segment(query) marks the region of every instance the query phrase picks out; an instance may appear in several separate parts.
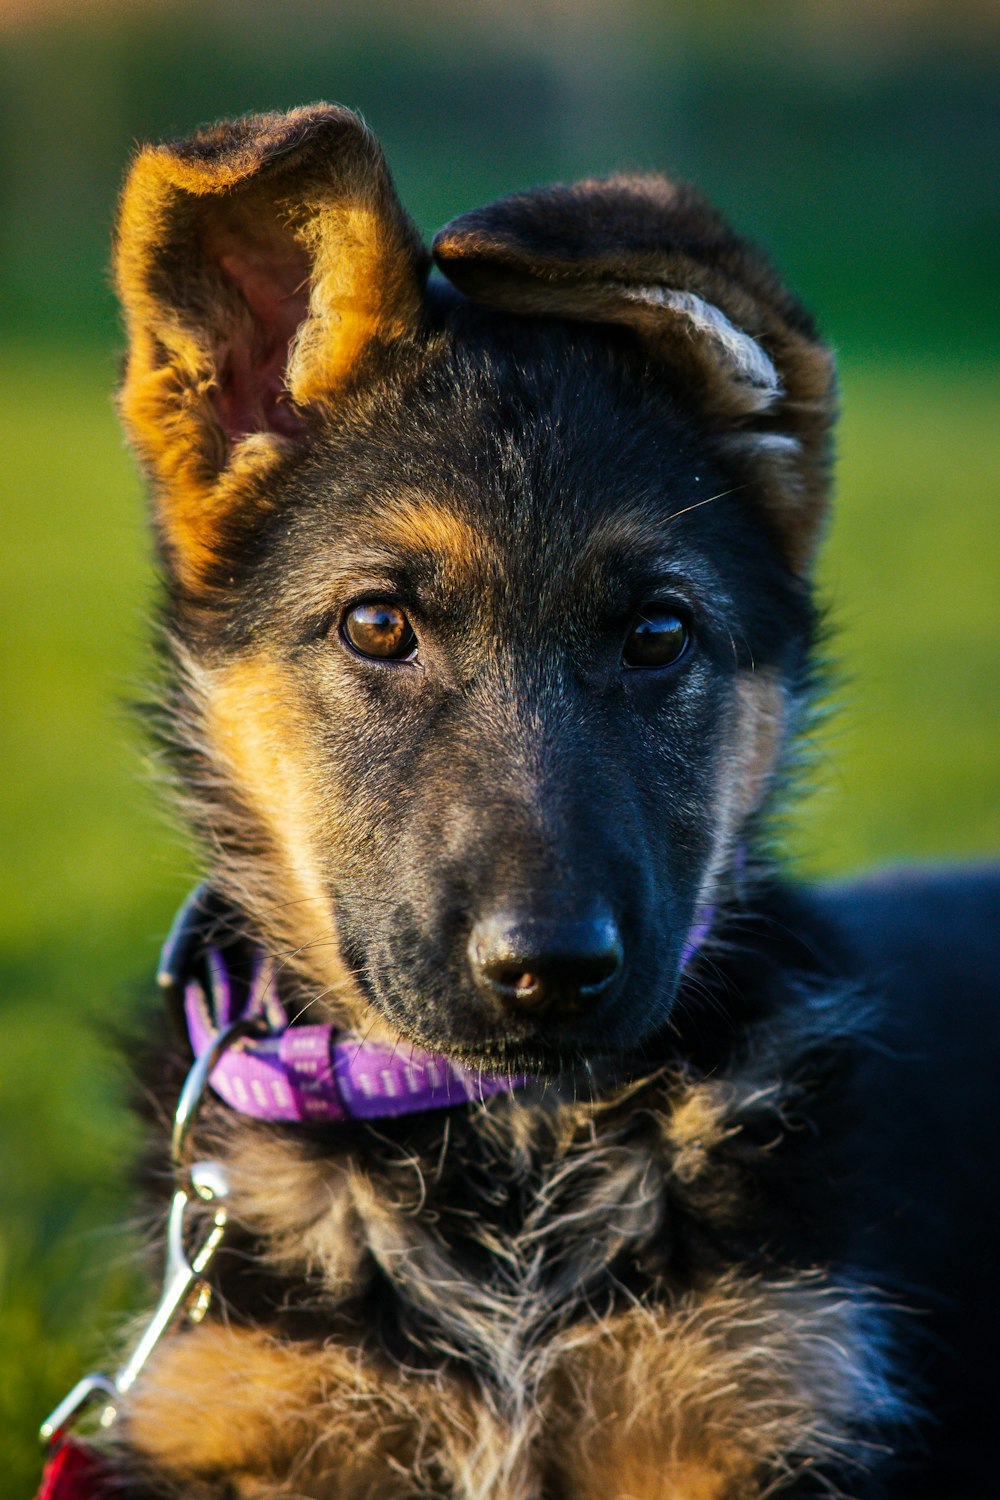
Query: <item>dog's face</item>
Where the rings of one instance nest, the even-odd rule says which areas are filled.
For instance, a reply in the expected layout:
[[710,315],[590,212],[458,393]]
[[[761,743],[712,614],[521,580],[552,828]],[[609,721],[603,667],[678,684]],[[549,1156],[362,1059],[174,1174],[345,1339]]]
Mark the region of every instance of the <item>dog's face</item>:
[[133,340],[123,410],[156,484],[180,676],[171,716],[183,727],[184,762],[225,879],[267,937],[325,989],[334,1014],[488,1064],[549,1069],[565,1057],[637,1046],[668,1017],[690,929],[727,874],[782,748],[810,634],[805,572],[822,509],[830,370],[800,311],[704,205],[657,179],[623,180],[513,199],[455,222],[436,241],[437,261],[458,289],[424,286],[426,261],[369,135],[346,111],[321,109],[247,122],[139,159],[125,199],[118,271]]

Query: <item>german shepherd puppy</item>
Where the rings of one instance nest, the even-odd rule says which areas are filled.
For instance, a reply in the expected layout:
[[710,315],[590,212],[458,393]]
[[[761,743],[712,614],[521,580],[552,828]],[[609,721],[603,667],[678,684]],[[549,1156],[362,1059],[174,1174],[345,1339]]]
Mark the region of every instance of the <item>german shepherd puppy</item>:
[[[893,1304],[948,1278],[946,1218],[970,1213],[908,1174],[932,1154],[892,1128],[947,1066],[918,1039],[905,1085],[859,974],[896,946],[916,1015],[980,991],[976,937],[996,886],[983,876],[809,895],[784,888],[767,861],[767,820],[808,701],[817,628],[809,575],[827,508],[834,395],[832,362],[805,310],[696,192],[658,176],[621,176],[517,194],[447,225],[428,254],[397,198],[378,143],[350,111],[323,105],[241,120],[139,154],[125,187],[115,265],[130,338],[121,413],[151,483],[167,594],[164,629],[170,680],[160,721],[207,856],[218,930],[271,961],[290,1025],[330,1024],[341,1037],[446,1059],[494,1081],[481,1099],[384,1118],[312,1124],[253,1119],[214,1096],[195,1124],[194,1150],[225,1168],[232,1235],[212,1268],[208,1316],[172,1326],[124,1401],[114,1429],[115,1463],[129,1496],[316,1500],[740,1500],[769,1495],[874,1494],[898,1472],[903,1495],[985,1495],[989,1404],[975,1375],[954,1406],[934,1370],[942,1336],[962,1350],[957,1314],[938,1338],[911,1335]],[[947,988],[913,978],[933,915],[945,937]],[[158,1106],[169,1118],[189,1052],[162,1047]],[[941,1424],[921,1449],[909,1423],[922,1401]],[[954,1262],[987,1284],[984,1216],[977,1249]]]

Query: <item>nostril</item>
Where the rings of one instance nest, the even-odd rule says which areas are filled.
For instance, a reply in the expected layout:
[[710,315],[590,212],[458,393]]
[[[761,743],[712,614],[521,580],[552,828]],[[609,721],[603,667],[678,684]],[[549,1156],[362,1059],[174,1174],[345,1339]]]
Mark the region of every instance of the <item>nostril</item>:
[[469,944],[470,963],[478,988],[521,1010],[569,1009],[604,992],[618,976],[623,960],[621,940],[616,923],[608,916],[569,919],[526,917],[505,914],[483,919],[474,927]]
[[523,969],[518,965],[497,964],[493,965],[486,964],[482,966],[482,975],[496,991],[523,1009],[541,1009],[549,1000],[549,989],[541,975]]

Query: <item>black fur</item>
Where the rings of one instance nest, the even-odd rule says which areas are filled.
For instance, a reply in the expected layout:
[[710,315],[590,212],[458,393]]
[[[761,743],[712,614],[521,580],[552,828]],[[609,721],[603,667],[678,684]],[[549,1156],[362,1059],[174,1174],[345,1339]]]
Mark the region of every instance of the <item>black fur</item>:
[[[133,342],[122,408],[156,489],[170,679],[158,722],[236,941],[269,951],[289,1012],[532,1077],[481,1107],[334,1128],[258,1126],[210,1102],[195,1141],[233,1170],[233,1227],[216,1267],[208,1323],[172,1331],[124,1412],[116,1450],[136,1496],[235,1497],[433,1494],[453,1500],[590,1500],[585,1451],[615,1477],[647,1441],[654,1455],[636,1485],[736,1500],[767,1494],[920,1495],[989,1492],[988,1405],[957,1400],[947,1361],[970,1356],[974,1324],[936,1299],[957,1263],[989,1298],[982,1118],[948,1089],[951,1000],[963,962],[980,1005],[987,968],[970,962],[996,884],[811,893],[786,887],[770,868],[768,822],[807,711],[818,629],[808,573],[825,508],[833,400],[830,362],[808,317],[767,267],[696,195],[661,178],[622,178],[518,196],[454,222],[434,242],[446,283],[434,281],[372,137],[348,111],[319,105],[286,117],[259,117],[141,155],[124,196],[117,269]],[[284,1380],[306,1372],[285,1425],[229,1433],[218,1333],[251,1334]],[[475,943],[492,920],[510,933],[571,928],[608,933],[601,985],[580,982],[580,953],[514,953],[521,984],[493,981]],[[365,657],[349,634],[353,610],[374,600],[406,617],[417,644],[404,660]],[[687,647],[670,663],[636,668],[627,642],[657,608],[672,611]],[[384,1403],[363,1447],[363,1402],[335,1416],[345,1348]],[[164,1043],[148,1093],[169,1114],[187,1058]],[[651,1412],[642,1399],[679,1349],[676,1379]],[[963,1178],[947,1162],[973,1132],[980,1166]],[[178,1453],[169,1442],[187,1399],[204,1405]],[[972,1249],[952,1257],[945,1214],[972,1231]],[[938,1112],[932,1153],[907,1125]],[[914,1054],[898,1045],[900,975]],[[271,1404],[246,1386],[247,1430]],[[709,935],[688,962],[681,954],[699,916]],[[148,1180],[170,1185],[161,1145]]]
[[997,974],[1000,967],[1000,866],[901,870],[822,890],[817,901],[843,937],[883,1003],[878,1047],[866,1051],[851,1107],[859,1126],[852,1141],[858,1196],[852,1219],[854,1261],[894,1294],[910,1314],[904,1319],[908,1376],[927,1416],[919,1437],[900,1463],[896,1494],[918,1500],[944,1494],[989,1493],[993,1487],[992,1416],[1000,1390],[995,1350],[1000,1346],[1000,1303],[995,1292],[1000,1256],[1000,1219],[995,1200],[998,1118],[993,1073],[1000,1046]]

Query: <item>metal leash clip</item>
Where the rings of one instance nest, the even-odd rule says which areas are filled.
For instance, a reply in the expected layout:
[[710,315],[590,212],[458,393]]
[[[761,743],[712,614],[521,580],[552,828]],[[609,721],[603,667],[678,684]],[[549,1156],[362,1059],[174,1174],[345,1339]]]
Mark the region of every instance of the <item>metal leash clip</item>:
[[[227,1049],[246,1035],[261,1033],[260,1022],[240,1020],[220,1031],[209,1048],[195,1062],[185,1080],[175,1114],[171,1142],[171,1163],[184,1184],[175,1190],[168,1216],[164,1281],[159,1302],[130,1356],[113,1377],[93,1372],[80,1380],[40,1426],[40,1438],[47,1445],[55,1444],[94,1404],[104,1402],[96,1423],[105,1430],[115,1421],[121,1400],[135,1382],[161,1338],[181,1314],[198,1323],[209,1309],[211,1291],[204,1277],[224,1237],[228,1216],[227,1205],[228,1185],[224,1171],[216,1161],[196,1161],[184,1167],[191,1130],[214,1067]],[[211,1208],[211,1223],[192,1254],[188,1249],[190,1207]]]

